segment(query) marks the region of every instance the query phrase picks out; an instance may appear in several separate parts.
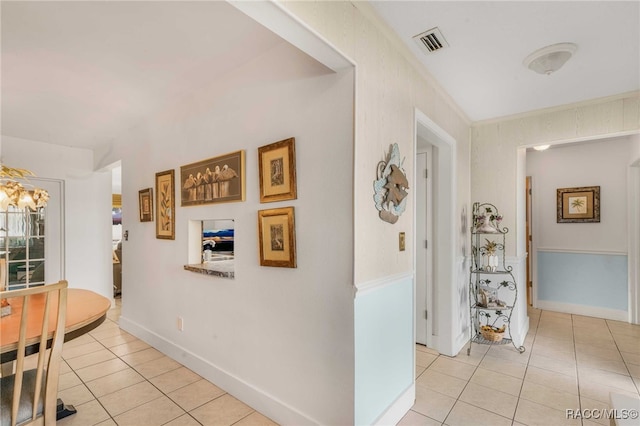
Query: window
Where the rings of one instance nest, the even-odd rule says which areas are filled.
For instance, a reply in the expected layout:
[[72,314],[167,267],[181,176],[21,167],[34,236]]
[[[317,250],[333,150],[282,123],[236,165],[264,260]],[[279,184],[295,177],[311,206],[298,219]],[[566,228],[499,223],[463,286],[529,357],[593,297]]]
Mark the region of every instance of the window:
[[45,208],[41,208],[36,211],[9,206],[8,211],[0,213],[0,251],[2,258],[6,260],[6,283],[2,283],[10,290],[20,288],[31,287],[44,284],[45,252]]

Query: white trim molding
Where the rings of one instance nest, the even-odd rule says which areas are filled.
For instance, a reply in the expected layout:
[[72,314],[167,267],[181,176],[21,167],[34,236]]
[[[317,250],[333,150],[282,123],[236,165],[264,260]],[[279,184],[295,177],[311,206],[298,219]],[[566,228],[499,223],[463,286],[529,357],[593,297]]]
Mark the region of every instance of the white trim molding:
[[355,292],[354,297],[358,297],[370,292],[380,289],[387,286],[401,283],[407,280],[415,281],[414,280],[415,275],[413,271],[410,271],[387,276],[372,280],[362,283],[355,285]]
[[577,254],[583,254],[606,255],[623,256],[627,256],[628,253],[623,251],[611,251],[601,250],[597,251],[593,250],[571,249],[561,248],[542,248],[538,247],[535,251],[544,252],[562,253]]
[[415,397],[416,393],[415,388],[415,381],[373,424],[377,426],[395,425],[402,419],[415,403]]
[[620,321],[627,322],[628,318],[628,312],[619,310],[583,305],[578,305],[560,302],[541,300],[537,300],[537,308],[541,309],[578,315],[601,318]]
[[246,403],[258,411],[269,417],[279,419],[281,424],[320,424],[320,422],[304,414],[282,401],[199,356],[157,334],[134,321],[121,316],[119,322],[121,328],[149,344],[171,358],[184,365],[204,378],[214,383],[225,391]]

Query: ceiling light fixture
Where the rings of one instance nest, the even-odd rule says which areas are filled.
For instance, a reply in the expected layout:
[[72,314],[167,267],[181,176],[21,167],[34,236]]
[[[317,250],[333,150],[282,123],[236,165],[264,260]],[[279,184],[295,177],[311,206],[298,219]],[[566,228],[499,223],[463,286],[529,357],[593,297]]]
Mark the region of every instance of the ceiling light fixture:
[[[27,176],[35,176],[31,171],[24,169],[12,168],[2,164],[0,174],[0,211],[6,211],[10,205],[22,209],[28,207],[34,211],[41,207],[45,207],[49,199],[49,195],[47,191],[33,186],[26,181]],[[24,184],[17,181],[16,179],[22,179]]]
[[538,151],[543,151],[549,148],[551,146],[549,145],[539,145],[534,147],[533,148]]
[[570,59],[577,49],[577,45],[573,43],[560,43],[548,46],[547,46],[537,50],[524,59],[523,64],[528,68],[540,74],[544,74],[549,75],[558,70]]

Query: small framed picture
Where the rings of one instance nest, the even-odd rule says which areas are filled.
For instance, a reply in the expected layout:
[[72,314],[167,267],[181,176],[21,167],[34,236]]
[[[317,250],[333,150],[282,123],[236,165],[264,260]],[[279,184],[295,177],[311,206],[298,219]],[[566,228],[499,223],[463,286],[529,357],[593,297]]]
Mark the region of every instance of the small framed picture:
[[148,222],[153,221],[153,188],[147,188],[139,191],[139,214],[141,222]]
[[600,222],[600,186],[594,186],[590,187],[562,188],[557,189],[557,223],[571,223],[594,222]]
[[161,239],[175,239],[175,199],[174,197],[175,191],[174,169],[156,173],[156,212],[157,216],[156,223],[156,238]]
[[258,156],[260,188],[260,203],[297,199],[296,169],[295,158],[295,138],[289,138],[258,148]]
[[266,266],[296,268],[296,248],[294,207],[287,207],[283,208],[263,210],[258,211],[258,226],[259,238],[260,266]]

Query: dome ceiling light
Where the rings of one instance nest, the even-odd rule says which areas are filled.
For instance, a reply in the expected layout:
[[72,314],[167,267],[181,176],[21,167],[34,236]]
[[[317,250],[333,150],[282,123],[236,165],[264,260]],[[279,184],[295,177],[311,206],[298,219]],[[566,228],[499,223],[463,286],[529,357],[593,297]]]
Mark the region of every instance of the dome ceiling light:
[[577,45],[573,43],[559,43],[553,45],[547,46],[537,50],[524,59],[523,64],[528,68],[537,73],[549,75],[558,70],[570,59],[577,49]]

